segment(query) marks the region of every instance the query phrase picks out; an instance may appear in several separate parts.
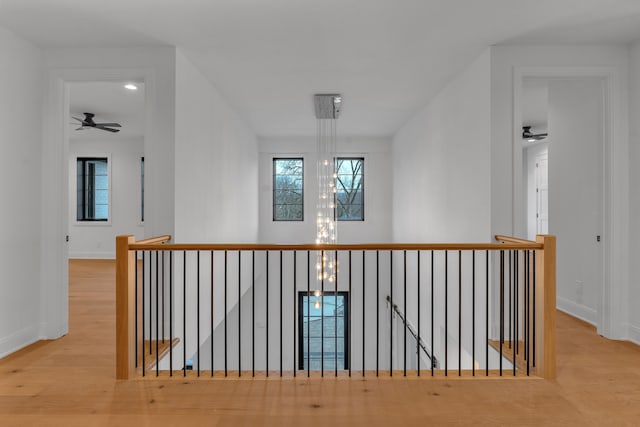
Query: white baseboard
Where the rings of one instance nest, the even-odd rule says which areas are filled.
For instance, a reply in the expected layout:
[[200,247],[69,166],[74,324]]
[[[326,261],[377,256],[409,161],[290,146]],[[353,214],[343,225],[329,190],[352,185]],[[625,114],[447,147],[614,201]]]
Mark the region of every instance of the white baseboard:
[[557,297],[557,309],[558,309],[572,316],[580,319],[584,321],[597,327],[597,312],[596,310],[561,297]]
[[41,339],[38,333],[37,327],[31,326],[18,331],[17,331],[5,337],[0,338],[0,359],[25,347]]
[[628,326],[629,332],[629,341],[630,341],[638,345],[640,345],[640,327],[629,324]]
[[71,259],[115,259],[115,252],[69,252],[68,257]]

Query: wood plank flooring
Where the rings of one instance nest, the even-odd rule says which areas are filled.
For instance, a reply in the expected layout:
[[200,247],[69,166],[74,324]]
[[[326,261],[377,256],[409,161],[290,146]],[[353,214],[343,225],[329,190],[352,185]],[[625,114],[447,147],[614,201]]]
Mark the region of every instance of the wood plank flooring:
[[70,333],[59,340],[39,342],[0,360],[0,425],[5,426],[303,426],[333,426],[523,425],[640,426],[640,347],[626,342],[609,341],[597,335],[594,328],[562,313],[558,313],[558,377],[555,382],[536,379],[491,378],[479,381],[465,378],[411,379],[393,378],[347,378],[247,379],[207,380],[188,378],[118,381],[114,379],[115,306],[114,263],[109,261],[72,260],[70,264]]

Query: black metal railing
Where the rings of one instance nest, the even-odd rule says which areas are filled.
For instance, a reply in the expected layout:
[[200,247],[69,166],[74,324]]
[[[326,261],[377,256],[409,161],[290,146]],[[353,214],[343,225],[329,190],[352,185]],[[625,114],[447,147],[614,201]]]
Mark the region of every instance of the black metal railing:
[[[422,338],[410,322],[407,321],[405,317],[396,304],[391,305],[392,309],[403,324],[404,329],[409,332],[416,342],[416,354],[418,354],[416,368],[418,375],[420,375],[421,368],[419,355],[421,350],[429,360],[429,368],[438,369],[438,363],[436,359],[427,348]],[[385,299],[390,303],[391,299],[388,294]]]
[[[128,249],[135,259],[134,348],[134,367],[143,375],[187,375],[191,368],[196,376],[243,376],[351,375],[356,372],[363,376],[420,374],[420,348],[430,362],[430,376],[468,373],[474,377],[481,369],[485,375],[528,375],[536,365],[536,343],[539,330],[536,302],[536,252],[544,249],[540,243],[421,245],[329,245],[320,247],[299,245],[220,245],[132,243]],[[338,264],[337,276],[328,279],[322,273],[322,258],[331,250]],[[394,336],[394,315],[401,319],[403,334]],[[406,360],[411,352],[417,353],[416,366]],[[392,306],[388,316],[381,312],[380,304]],[[408,334],[415,339],[415,345],[406,346]]]

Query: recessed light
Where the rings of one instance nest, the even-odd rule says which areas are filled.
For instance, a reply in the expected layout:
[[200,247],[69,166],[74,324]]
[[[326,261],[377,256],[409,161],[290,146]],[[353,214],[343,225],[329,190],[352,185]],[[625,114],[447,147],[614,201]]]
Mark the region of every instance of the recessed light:
[[124,87],[125,88],[129,90],[134,91],[138,89],[138,87],[134,84],[125,84]]

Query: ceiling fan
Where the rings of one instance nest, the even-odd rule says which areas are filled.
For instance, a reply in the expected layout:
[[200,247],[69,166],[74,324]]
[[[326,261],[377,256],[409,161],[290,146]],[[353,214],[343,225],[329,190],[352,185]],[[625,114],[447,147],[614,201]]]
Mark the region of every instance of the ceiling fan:
[[531,132],[531,130],[532,126],[523,126],[522,139],[528,140],[526,141],[529,142],[534,142],[542,140],[547,138],[548,134],[549,133],[543,133],[535,134]]
[[71,117],[78,121],[80,125],[76,130],[83,130],[86,128],[94,128],[104,130],[110,132],[115,133],[120,131],[120,129],[114,129],[115,127],[119,128],[122,126],[118,123],[97,123],[92,119],[96,114],[84,112],[85,118],[81,119],[77,117]]

